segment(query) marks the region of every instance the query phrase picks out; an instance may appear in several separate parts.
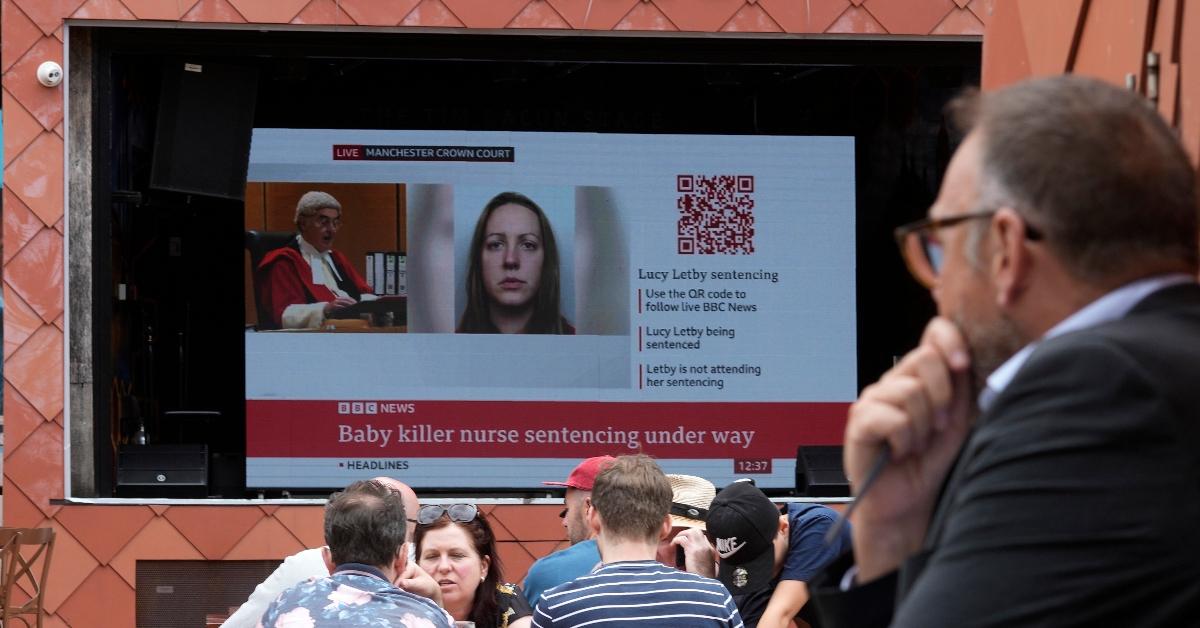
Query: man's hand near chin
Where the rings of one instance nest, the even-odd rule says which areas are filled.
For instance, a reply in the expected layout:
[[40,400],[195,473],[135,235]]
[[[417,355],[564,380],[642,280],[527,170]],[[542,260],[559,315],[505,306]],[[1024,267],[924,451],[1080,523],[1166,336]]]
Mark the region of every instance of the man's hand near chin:
[[398,575],[395,585],[405,591],[431,599],[439,606],[443,606],[441,589],[437,582],[414,561],[409,561],[403,572]]
[[891,459],[871,490],[863,497],[853,516],[853,539],[859,582],[868,582],[897,569],[909,557],[920,552],[938,492],[969,430],[975,407],[970,377],[968,346],[960,331],[948,320],[936,317],[928,324],[919,345],[874,384],[866,388],[850,409],[845,436],[844,465],[851,479],[861,483],[887,444]]

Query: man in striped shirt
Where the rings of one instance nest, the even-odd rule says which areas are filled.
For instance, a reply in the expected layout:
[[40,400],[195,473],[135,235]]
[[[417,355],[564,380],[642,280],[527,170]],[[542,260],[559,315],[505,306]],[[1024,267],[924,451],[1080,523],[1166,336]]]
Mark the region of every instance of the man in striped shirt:
[[596,478],[587,517],[588,524],[595,531],[603,566],[590,574],[546,591],[538,603],[533,616],[533,625],[539,628],[626,625],[644,626],[726,627],[740,628],[744,625],[730,594],[719,581],[664,566],[655,559],[658,543],[671,529],[670,508],[673,489],[657,463],[645,455],[619,456],[603,469]]

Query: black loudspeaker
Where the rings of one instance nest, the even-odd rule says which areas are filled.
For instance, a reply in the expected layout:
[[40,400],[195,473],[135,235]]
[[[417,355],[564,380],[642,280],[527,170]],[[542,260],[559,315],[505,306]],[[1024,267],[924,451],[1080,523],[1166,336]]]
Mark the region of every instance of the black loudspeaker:
[[154,445],[121,445],[118,452],[117,484],[116,497],[160,497],[203,498],[207,496],[208,478],[208,445],[198,444],[158,444]]
[[231,453],[214,451],[210,457],[210,473],[209,494],[214,497],[233,498],[242,498],[245,494],[245,457],[243,453]]
[[159,105],[150,186],[157,189],[242,200],[244,195],[258,84],[258,69],[210,63],[199,60],[174,59],[165,63]]
[[850,497],[850,486],[843,469],[842,446],[799,446],[797,453],[796,476],[796,489],[799,494],[814,497]]

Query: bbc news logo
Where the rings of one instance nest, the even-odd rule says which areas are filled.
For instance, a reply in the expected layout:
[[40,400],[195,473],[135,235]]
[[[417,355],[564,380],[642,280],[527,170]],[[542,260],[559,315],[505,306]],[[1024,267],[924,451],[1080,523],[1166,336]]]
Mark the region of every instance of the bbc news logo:
[[373,415],[378,413],[378,406],[377,402],[338,402],[337,409],[338,414],[343,415]]

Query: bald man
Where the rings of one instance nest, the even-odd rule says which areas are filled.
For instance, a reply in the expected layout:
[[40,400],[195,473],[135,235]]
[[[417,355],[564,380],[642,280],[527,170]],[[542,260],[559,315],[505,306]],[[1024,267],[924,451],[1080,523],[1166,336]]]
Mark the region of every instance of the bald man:
[[[286,589],[311,577],[326,577],[330,575],[332,560],[326,545],[316,548],[306,549],[290,556],[265,580],[259,584],[244,604],[222,624],[222,628],[255,628],[268,606]],[[423,578],[412,556],[412,539],[416,521],[414,516],[419,508],[417,494],[403,482],[387,477],[375,477],[374,480],[394,489],[401,494],[408,525],[406,529],[406,541],[410,555],[409,566],[396,583],[399,588],[430,597],[440,605],[440,589],[434,581],[432,589],[426,586],[428,575]]]

